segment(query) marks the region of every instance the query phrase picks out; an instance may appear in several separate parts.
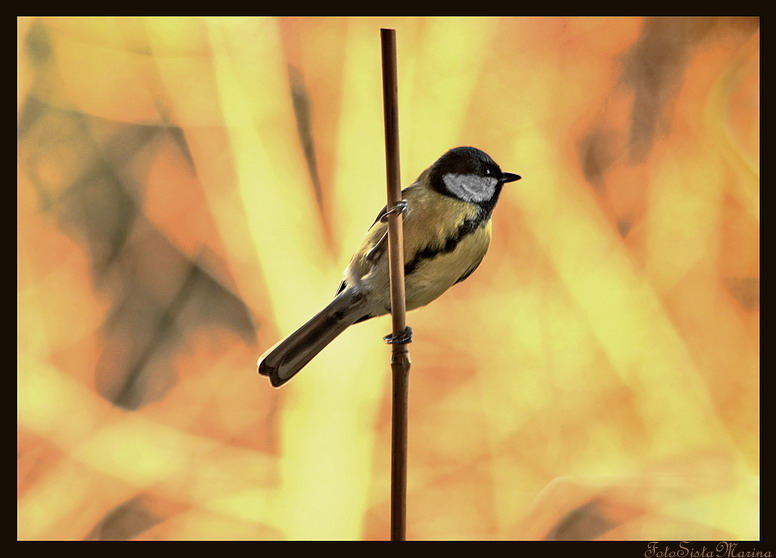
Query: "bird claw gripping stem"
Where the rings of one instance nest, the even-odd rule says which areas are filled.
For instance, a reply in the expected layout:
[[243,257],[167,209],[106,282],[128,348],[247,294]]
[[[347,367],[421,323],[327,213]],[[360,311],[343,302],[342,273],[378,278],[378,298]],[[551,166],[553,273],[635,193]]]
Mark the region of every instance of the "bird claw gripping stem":
[[384,341],[388,344],[406,344],[412,342],[412,327],[406,326],[405,330],[401,333],[397,335],[390,334],[383,337]]
[[390,214],[400,212],[405,218],[408,211],[408,202],[405,200],[399,200],[398,202],[386,211],[384,215],[381,216],[380,221],[387,222]]

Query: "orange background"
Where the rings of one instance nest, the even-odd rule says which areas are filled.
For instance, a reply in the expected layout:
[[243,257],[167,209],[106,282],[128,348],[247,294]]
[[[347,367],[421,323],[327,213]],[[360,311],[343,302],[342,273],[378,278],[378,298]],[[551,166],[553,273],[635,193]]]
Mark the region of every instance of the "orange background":
[[19,539],[384,539],[388,537],[390,421],[389,317],[350,328],[288,385],[277,391],[255,372],[256,357],[322,307],[332,296],[352,250],[386,199],[379,28],[396,28],[402,177],[405,185],[451,146],[476,145],[524,180],[507,186],[495,211],[491,251],[475,274],[430,306],[407,315],[412,327],[407,535],[411,539],[753,539],[759,536],[759,24],[758,18],[22,18],[18,19],[18,530]]

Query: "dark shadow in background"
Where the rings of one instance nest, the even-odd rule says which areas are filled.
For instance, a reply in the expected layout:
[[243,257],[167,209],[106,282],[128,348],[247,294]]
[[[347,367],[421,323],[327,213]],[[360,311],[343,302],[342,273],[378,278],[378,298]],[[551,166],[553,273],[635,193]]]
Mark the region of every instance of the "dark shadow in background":
[[[163,396],[176,380],[172,359],[196,330],[224,329],[237,335],[244,343],[254,344],[257,328],[244,301],[218,279],[226,275],[206,246],[193,256],[182,251],[148,220],[144,212],[144,160],[151,151],[174,144],[182,156],[178,160],[196,174],[183,134],[176,126],[148,126],[106,121],[93,116],[52,106],[44,102],[60,86],[54,63],[55,56],[42,23],[33,24],[23,42],[23,52],[34,64],[33,84],[21,107],[18,124],[20,166],[36,189],[41,211],[48,214],[61,230],[85,247],[91,266],[94,291],[109,298],[111,307],[102,325],[104,340],[95,375],[97,392],[117,406],[133,410]],[[40,172],[44,167],[58,172]]]

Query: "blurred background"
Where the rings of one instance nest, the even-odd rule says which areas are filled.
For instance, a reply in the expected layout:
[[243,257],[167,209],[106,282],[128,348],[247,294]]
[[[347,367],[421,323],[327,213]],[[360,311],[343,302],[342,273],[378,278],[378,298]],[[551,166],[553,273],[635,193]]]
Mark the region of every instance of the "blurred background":
[[759,535],[759,18],[338,18],[18,17],[17,297],[18,303],[18,539],[387,539],[389,535],[390,377],[387,317],[353,326],[282,390],[255,373],[257,357],[331,300],[352,251],[386,200],[379,28],[396,28],[402,175],[405,186],[450,147],[474,144],[524,180],[507,186],[495,211],[491,251],[475,274],[428,307],[412,312],[407,535],[409,539],[756,539]]

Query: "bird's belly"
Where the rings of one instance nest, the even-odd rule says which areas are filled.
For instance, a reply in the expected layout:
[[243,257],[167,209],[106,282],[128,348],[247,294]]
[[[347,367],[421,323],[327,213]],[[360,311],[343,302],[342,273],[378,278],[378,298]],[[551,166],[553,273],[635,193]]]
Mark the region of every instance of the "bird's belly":
[[415,270],[405,278],[406,283],[405,292],[407,309],[411,310],[426,305],[437,298],[457,282],[468,272],[480,262],[488,248],[490,237],[488,228],[482,227],[460,240],[454,250],[447,252],[440,252],[420,262]]

